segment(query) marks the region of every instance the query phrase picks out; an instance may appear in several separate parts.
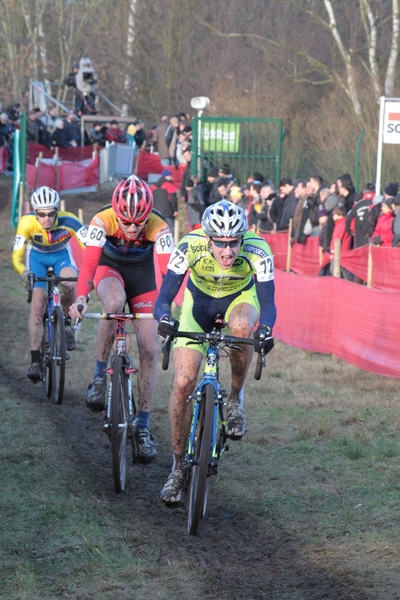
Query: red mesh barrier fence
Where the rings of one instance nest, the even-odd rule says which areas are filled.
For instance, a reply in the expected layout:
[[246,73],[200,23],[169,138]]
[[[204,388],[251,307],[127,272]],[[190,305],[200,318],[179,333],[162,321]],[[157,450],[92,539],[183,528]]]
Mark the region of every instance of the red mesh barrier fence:
[[[77,162],[93,158],[92,157],[93,151],[93,146],[89,146],[79,147],[81,146],[74,148],[58,148],[58,153],[59,159],[73,162]],[[27,157],[27,163],[34,165],[39,154],[39,152],[42,152],[44,158],[54,158],[54,149],[47,148],[46,146],[32,142],[28,142]]]
[[398,332],[400,328],[399,294],[397,292],[373,289],[337,278],[329,277],[307,277],[276,270],[276,300],[278,316],[274,332],[276,338],[286,343],[311,351],[326,353],[331,353],[360,368],[382,375],[400,378],[400,346],[398,342]]
[[26,171],[28,188],[33,189],[45,185],[61,191],[80,187],[93,186],[97,185],[99,180],[99,158],[98,157],[77,163],[63,161],[59,161],[58,165],[41,162],[38,168],[28,163]]
[[5,146],[1,146],[0,149],[0,173],[2,173],[6,171],[7,169],[7,163],[8,151],[6,147]]

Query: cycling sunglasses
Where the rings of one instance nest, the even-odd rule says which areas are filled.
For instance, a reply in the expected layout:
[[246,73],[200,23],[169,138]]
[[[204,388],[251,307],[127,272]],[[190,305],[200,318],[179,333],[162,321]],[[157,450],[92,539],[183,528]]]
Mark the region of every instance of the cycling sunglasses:
[[140,227],[146,224],[148,220],[147,218],[143,220],[139,221],[132,222],[124,220],[120,218],[118,218],[119,222],[124,226],[128,228],[132,225],[134,225],[139,228]]
[[56,216],[58,211],[54,210],[53,211],[46,213],[42,211],[35,211],[35,213],[38,217],[43,218],[52,218]]
[[210,237],[210,239],[214,244],[217,248],[227,248],[225,247],[237,248],[242,243],[243,239],[244,238],[240,238],[229,241],[223,241],[215,239]]

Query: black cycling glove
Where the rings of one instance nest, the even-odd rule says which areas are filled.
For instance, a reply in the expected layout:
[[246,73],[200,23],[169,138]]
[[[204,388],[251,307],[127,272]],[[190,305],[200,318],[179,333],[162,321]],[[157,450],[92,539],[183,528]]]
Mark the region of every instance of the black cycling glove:
[[272,337],[272,331],[270,327],[265,325],[259,325],[257,329],[254,334],[254,350],[257,352],[264,351],[264,354],[268,354],[274,346],[274,341]]
[[158,334],[165,339],[167,336],[174,337],[177,332],[179,327],[179,321],[170,317],[163,317],[160,321],[158,325],[158,331],[157,329]]

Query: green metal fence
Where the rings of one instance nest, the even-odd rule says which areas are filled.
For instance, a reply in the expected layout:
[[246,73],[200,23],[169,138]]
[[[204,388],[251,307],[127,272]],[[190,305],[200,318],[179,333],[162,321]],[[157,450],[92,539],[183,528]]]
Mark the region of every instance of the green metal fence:
[[246,182],[247,178],[255,172],[262,173],[264,177],[278,183],[280,179],[282,128],[282,119],[269,119],[197,116],[193,120],[193,130],[191,171],[192,175],[198,174],[203,180],[211,168],[225,163],[229,164],[232,174],[242,184]]

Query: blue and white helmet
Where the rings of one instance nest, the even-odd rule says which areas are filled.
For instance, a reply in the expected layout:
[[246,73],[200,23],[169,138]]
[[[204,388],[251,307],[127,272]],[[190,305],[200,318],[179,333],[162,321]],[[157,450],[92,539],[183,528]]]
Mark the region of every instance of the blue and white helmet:
[[205,233],[211,237],[232,238],[242,238],[248,229],[248,224],[245,213],[242,208],[227,200],[222,200],[213,204],[206,209],[203,215],[202,222],[202,227]]

